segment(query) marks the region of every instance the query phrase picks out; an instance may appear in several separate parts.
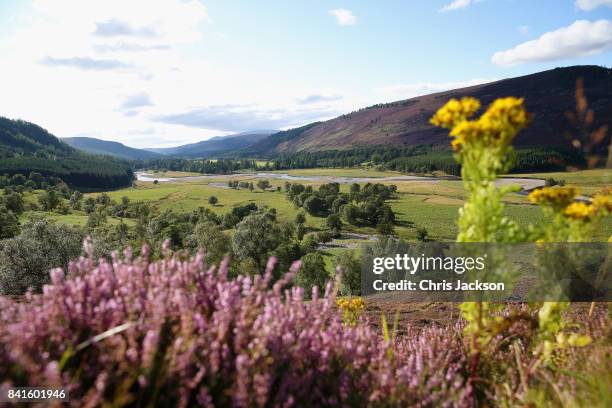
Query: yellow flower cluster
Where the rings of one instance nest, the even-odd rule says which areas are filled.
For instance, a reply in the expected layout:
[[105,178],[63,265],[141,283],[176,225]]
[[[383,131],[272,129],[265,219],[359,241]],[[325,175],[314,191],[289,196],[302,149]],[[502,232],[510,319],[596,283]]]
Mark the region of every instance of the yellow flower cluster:
[[531,202],[543,205],[551,206],[563,211],[563,214],[570,219],[588,221],[599,215],[604,215],[612,212],[612,195],[607,191],[595,194],[590,204],[583,202],[573,202],[578,192],[574,187],[546,187],[546,188],[538,189],[531,192],[528,197]]
[[595,195],[591,201],[591,204],[587,204],[583,202],[578,202],[568,205],[564,212],[567,217],[572,219],[579,220],[588,221],[598,215],[605,215],[612,212],[612,194],[606,191]]
[[467,120],[480,108],[479,100],[467,97],[460,100],[452,99],[432,116],[431,123],[439,127],[451,128],[450,136],[455,139],[450,143],[454,151],[459,151],[465,145],[476,143],[481,143],[485,146],[497,146],[510,144],[515,135],[528,123],[529,118],[523,104],[523,99],[511,97],[496,99],[479,119],[471,121]]
[[365,303],[362,298],[356,298],[346,299],[337,299],[336,304],[338,307],[344,311],[357,312],[365,308]]
[[586,221],[591,219],[597,212],[597,208],[592,205],[589,205],[582,202],[575,202],[568,205],[565,209],[564,214],[569,218],[577,220],[582,220]]
[[342,311],[342,321],[347,325],[355,325],[357,322],[361,312],[365,307],[365,302],[360,298],[352,298],[348,299],[337,299],[336,304]]
[[571,203],[572,203],[578,192],[574,187],[546,187],[545,188],[533,190],[529,195],[528,198],[531,202],[538,204],[556,207],[565,207]]
[[459,100],[453,98],[447,102],[444,106],[437,111],[430,121],[433,125],[446,128],[451,128],[473,116],[480,108],[480,103],[477,99],[470,97],[464,97]]
[[594,195],[591,205],[600,211],[604,211],[609,213],[612,212],[612,192],[604,191],[604,192]]
[[503,126],[517,129],[517,131],[526,126],[529,120],[528,115],[524,107],[524,98],[507,97],[496,99],[482,116],[481,120],[494,126],[492,127],[499,127]]

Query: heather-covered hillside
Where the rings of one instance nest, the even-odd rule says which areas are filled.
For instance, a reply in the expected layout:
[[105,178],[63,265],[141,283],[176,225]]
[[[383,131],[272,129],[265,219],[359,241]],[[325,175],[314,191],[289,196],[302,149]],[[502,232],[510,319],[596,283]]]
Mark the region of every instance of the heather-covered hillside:
[[413,146],[427,144],[448,145],[448,137],[443,130],[432,126],[429,121],[433,113],[449,99],[470,96],[476,97],[486,106],[496,98],[508,96],[524,96],[526,108],[534,117],[533,124],[517,137],[516,146],[566,145],[570,142],[564,135],[572,130],[565,113],[575,109],[575,99],[576,81],[581,77],[584,81],[584,88],[590,107],[595,113],[594,128],[603,125],[612,126],[612,69],[596,66],[575,66],[554,69],[525,76],[501,80],[491,83],[443,92],[395,102],[371,106],[330,120],[275,134],[248,148],[255,153],[283,153],[343,149],[350,149],[360,145]]

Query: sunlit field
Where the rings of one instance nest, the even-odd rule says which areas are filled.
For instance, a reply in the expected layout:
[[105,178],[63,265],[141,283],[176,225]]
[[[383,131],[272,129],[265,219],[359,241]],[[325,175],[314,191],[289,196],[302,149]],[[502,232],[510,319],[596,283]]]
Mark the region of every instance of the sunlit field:
[[[132,201],[140,201],[152,203],[156,209],[183,212],[192,211],[200,207],[209,208],[216,213],[221,214],[230,211],[232,207],[249,203],[261,204],[276,209],[280,218],[291,222],[300,210],[287,200],[284,190],[285,180],[270,179],[271,187],[265,191],[227,188],[227,176],[210,179],[189,179],[157,183],[138,181],[133,187],[107,192],[112,199],[118,201],[125,196]],[[415,240],[417,227],[427,228],[431,239],[443,241],[453,241],[457,231],[455,220],[458,208],[463,205],[464,190],[460,180],[442,180],[432,181],[391,181],[383,183],[397,185],[399,195],[389,202],[397,216],[396,232],[399,237],[409,240]],[[562,173],[547,173],[510,176],[543,179],[550,177],[565,179],[585,192],[598,190],[605,186],[610,171],[604,169]],[[539,209],[528,201],[525,195],[514,193],[507,196],[505,200],[508,205],[508,213],[523,224],[538,222],[541,216]],[[382,172],[364,169],[309,169],[283,172],[299,176],[376,177],[392,177],[399,174],[394,172]],[[64,216],[55,214],[53,218],[67,222],[82,225],[86,219],[86,215],[72,215]],[[325,218],[306,215],[306,226],[316,230],[321,227]],[[375,233],[374,228],[359,228],[348,225],[345,230],[370,234]],[[185,178],[195,174],[184,172],[163,173],[163,177]],[[234,180],[257,182],[256,178],[247,175],[231,177]],[[302,184],[317,186],[324,183],[321,181],[302,180]],[[612,224],[607,220],[605,230],[600,233],[602,238],[611,230]],[[218,197],[218,203],[214,205],[207,203],[210,196]],[[341,184],[341,191],[348,191],[349,184]],[[94,197],[101,193],[89,193]],[[277,187],[281,187],[282,191],[277,191]]]

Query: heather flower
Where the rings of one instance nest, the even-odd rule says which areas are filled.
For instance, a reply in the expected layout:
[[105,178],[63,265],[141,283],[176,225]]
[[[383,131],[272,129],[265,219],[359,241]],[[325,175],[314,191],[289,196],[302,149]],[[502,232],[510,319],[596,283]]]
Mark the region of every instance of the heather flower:
[[[0,368],[1,386],[63,387],[69,390],[71,406],[132,405],[188,407],[193,405],[250,407],[267,406],[471,406],[474,396],[466,376],[466,356],[458,328],[416,330],[389,342],[362,317],[355,325],[344,325],[331,283],[322,297],[315,289],[311,301],[304,300],[304,290],[298,287],[284,288],[301,265],[295,262],[288,274],[271,286],[272,273],[276,260],[269,260],[265,274],[228,279],[228,261],[218,267],[206,265],[202,252],[189,259],[166,248],[163,260],[152,262],[148,257],[149,249],[145,247],[140,258],[132,258],[131,251],[125,251],[123,259],[116,254],[111,262],[101,259],[98,264],[89,256],[71,263],[64,279],[58,269],[40,295],[30,295],[20,303],[0,297]],[[356,297],[347,304],[353,310],[361,310],[364,304]]]

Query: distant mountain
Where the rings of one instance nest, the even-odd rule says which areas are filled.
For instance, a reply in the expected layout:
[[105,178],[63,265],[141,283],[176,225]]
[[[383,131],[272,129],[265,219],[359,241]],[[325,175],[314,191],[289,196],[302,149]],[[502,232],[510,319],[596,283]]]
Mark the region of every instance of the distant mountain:
[[565,112],[575,110],[575,92],[577,78],[583,78],[585,92],[590,107],[595,113],[594,129],[602,125],[612,129],[612,69],[595,66],[575,66],[555,69],[533,74],[460,89],[437,93],[396,102],[371,106],[334,119],[276,133],[245,149],[244,154],[259,155],[270,155],[303,151],[340,150],[369,145],[406,146],[427,144],[449,146],[448,131],[429,125],[429,120],[436,110],[452,97],[473,96],[479,99],[485,107],[497,98],[508,96],[524,97],[527,110],[535,116],[533,122],[518,135],[515,144],[520,146],[539,145],[563,145],[569,142],[564,136],[570,127]]
[[90,153],[102,155],[108,155],[124,159],[133,160],[149,159],[162,157],[161,154],[141,149],[132,148],[124,145],[118,142],[108,141],[87,137],[72,137],[68,138],[62,138],[63,141],[73,147]]
[[189,158],[203,158],[239,150],[244,149],[264,139],[272,134],[278,132],[275,130],[260,130],[256,131],[248,132],[224,136],[219,136],[200,142],[167,148],[154,148],[146,149],[149,151],[166,155]]
[[7,174],[11,175],[20,173],[26,176],[31,172],[38,172],[46,176],[52,176],[60,178],[67,183],[80,188],[114,188],[131,185],[133,178],[133,174],[128,164],[123,161],[107,157],[103,158],[82,152],[65,143],[39,126],[28,122],[0,117],[0,174]]

